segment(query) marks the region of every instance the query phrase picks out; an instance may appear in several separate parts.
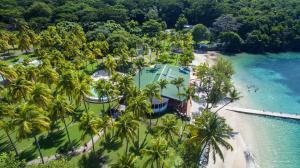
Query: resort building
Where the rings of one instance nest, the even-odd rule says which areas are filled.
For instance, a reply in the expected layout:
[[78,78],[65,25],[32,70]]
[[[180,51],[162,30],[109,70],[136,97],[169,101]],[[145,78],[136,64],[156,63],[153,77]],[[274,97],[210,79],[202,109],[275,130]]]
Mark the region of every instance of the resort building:
[[188,110],[186,98],[183,97],[178,95],[178,90],[175,85],[171,84],[171,81],[178,78],[178,77],[182,77],[184,80],[183,85],[184,86],[179,88],[179,93],[183,93],[185,88],[189,87],[190,81],[190,72],[188,69],[181,67],[166,64],[162,65],[163,64],[159,64],[151,67],[146,67],[140,72],[142,73],[137,73],[134,78],[136,84],[138,87],[140,82],[140,89],[144,89],[148,84],[157,83],[158,81],[162,79],[166,79],[169,83],[168,82],[167,87],[162,90],[162,99],[155,99],[155,97],[152,101],[152,108],[155,113],[159,113],[163,112],[167,109],[177,109],[186,116],[188,113],[187,109]]

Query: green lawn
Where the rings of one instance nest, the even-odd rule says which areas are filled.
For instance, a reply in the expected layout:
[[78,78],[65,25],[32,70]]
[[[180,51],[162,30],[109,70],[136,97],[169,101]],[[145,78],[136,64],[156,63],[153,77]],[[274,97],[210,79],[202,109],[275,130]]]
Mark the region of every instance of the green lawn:
[[[63,124],[59,120],[59,128],[54,131],[49,137],[48,135],[48,131],[38,136],[43,156],[49,156],[58,153],[67,149],[68,140],[66,132]],[[39,157],[39,154],[34,143],[34,139],[32,138],[26,139],[19,141],[16,140],[16,132],[12,132],[11,136],[14,142],[16,142],[17,149],[21,154],[22,158],[29,160]],[[91,139],[88,137],[82,141],[81,137],[81,131],[79,131],[79,122],[71,123],[71,118],[68,118],[67,121],[70,137],[72,144],[76,147],[81,146],[85,143]],[[2,130],[0,130],[0,149],[6,150],[5,146],[10,145],[8,138],[7,138]],[[89,110],[99,114],[102,110],[103,106],[100,104],[89,104]],[[104,104],[105,111],[108,109],[108,104]],[[111,103],[111,107],[115,103]],[[12,147],[9,148],[12,150]]]
[[[97,158],[93,158],[91,154],[92,153],[86,154],[84,154],[71,158],[70,163],[72,165],[80,167],[85,167],[94,168],[99,167],[102,165],[110,165],[116,162],[119,156],[125,154],[126,148],[126,140],[122,143],[120,139],[114,140],[109,140],[109,138],[106,139],[102,136],[100,141],[96,143],[96,150],[99,155],[99,157]],[[145,140],[145,146],[152,142],[151,141],[153,137],[153,135],[149,133],[146,139],[146,141],[145,138],[148,131],[147,130],[147,126],[149,126],[149,120],[146,120],[146,122],[140,122],[140,128],[139,126],[140,131],[140,135],[139,140],[140,140],[140,144]],[[129,150],[129,152],[138,154],[139,155],[136,161],[136,166],[138,167],[142,167],[144,163],[147,158],[146,157],[142,157],[142,155],[137,153],[132,144],[133,143],[130,143]],[[170,148],[170,157],[169,162],[172,166],[173,165],[179,153],[178,153],[176,149]],[[178,118],[178,120],[177,124],[178,128],[183,127],[184,124]],[[161,118],[174,114],[165,114],[164,116],[160,117],[159,116],[159,120],[158,124],[163,124],[161,120]],[[154,120],[152,120],[153,125],[155,124],[156,120],[155,118]],[[175,138],[175,142],[177,142],[179,138]]]
[[30,54],[21,54],[17,56],[8,58],[9,59],[5,59],[4,62],[6,62],[8,64],[12,64],[17,62],[18,60],[23,58],[24,59],[30,58],[34,58],[34,54],[32,53],[28,53]]

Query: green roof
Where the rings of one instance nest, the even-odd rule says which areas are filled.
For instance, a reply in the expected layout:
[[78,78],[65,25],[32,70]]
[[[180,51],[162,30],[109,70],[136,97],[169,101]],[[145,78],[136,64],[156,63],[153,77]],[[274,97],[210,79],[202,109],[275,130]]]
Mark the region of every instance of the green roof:
[[[178,94],[178,92],[176,86],[170,83],[173,79],[175,79],[181,76],[184,80],[183,85],[185,87],[181,87],[179,92],[183,92],[183,88],[187,88],[189,85],[190,76],[190,72],[189,71],[184,69],[177,66],[165,64],[161,65],[162,64],[158,64],[153,67],[144,67],[141,72],[140,81],[141,86],[140,84],[141,89],[144,89],[146,85],[158,82],[161,79],[166,79],[169,83],[166,88],[164,89],[163,90],[162,96],[165,97],[177,100],[183,100],[183,97],[179,98],[177,94]],[[138,87],[139,84],[139,73],[137,73],[134,78],[135,82]]]

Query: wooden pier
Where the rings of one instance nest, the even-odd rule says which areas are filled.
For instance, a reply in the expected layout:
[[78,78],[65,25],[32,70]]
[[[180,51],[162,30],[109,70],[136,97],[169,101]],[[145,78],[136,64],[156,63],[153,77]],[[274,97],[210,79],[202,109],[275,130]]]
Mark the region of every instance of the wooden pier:
[[232,107],[227,107],[226,109],[230,111],[241,113],[248,114],[256,115],[267,116],[279,118],[289,119],[300,120],[300,115],[294,114],[290,114],[277,112],[273,112],[261,110],[248,109],[244,108]]

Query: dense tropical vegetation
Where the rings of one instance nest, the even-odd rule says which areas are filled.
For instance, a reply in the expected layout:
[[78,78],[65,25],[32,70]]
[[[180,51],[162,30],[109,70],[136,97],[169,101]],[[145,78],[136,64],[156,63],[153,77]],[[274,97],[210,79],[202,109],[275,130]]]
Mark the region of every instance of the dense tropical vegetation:
[[[196,167],[203,164],[202,157],[206,151],[212,150],[214,159],[216,154],[223,159],[222,151],[218,150],[220,146],[233,149],[226,141],[230,136],[232,130],[218,114],[211,111],[224,97],[229,97],[230,103],[239,97],[230,79],[234,72],[231,63],[220,57],[214,66],[202,64],[192,68],[200,82],[185,88],[181,77],[169,81],[163,80],[147,85],[145,89],[140,89],[140,82],[134,84],[133,75],[141,75],[143,67],[158,64],[171,64],[188,68],[194,57],[194,48],[203,43],[210,44],[220,43],[226,51],[245,49],[248,33],[253,30],[242,28],[240,14],[234,12],[231,1],[218,2],[204,1],[109,1],[105,0],[79,1],[37,1],[1,0],[0,9],[0,121],[0,167],[54,167],[99,167],[105,165],[116,167],[166,167],[170,166],[185,167]],[[170,83],[177,88],[177,95],[183,100],[179,108],[185,103],[192,103],[191,99],[198,101],[198,93],[204,93],[206,105],[205,112],[192,120],[176,108],[170,109],[162,116],[154,114],[151,105],[153,97],[162,101],[162,93]],[[107,71],[109,79],[92,80],[91,75],[99,70]],[[101,103],[90,102],[85,98],[92,94],[92,87]],[[269,41],[261,50],[269,50],[273,42]],[[185,29],[185,24],[198,24],[192,29]],[[126,105],[126,110],[119,110],[120,105]],[[240,2],[235,5],[248,4],[245,2]],[[231,25],[223,25],[225,21]],[[166,28],[176,28],[170,31]]]
[[[161,30],[167,28],[175,28],[181,31],[186,23],[194,25],[199,24],[197,32],[201,32],[205,34],[194,36],[198,40],[208,40],[222,44],[220,47],[227,51],[234,52],[242,50],[254,52],[290,50],[300,50],[299,45],[300,35],[299,28],[300,24],[299,15],[300,6],[297,0],[287,0],[283,1],[277,0],[253,0],[249,1],[241,0],[224,0],[220,1],[202,0],[149,0],[145,1],[109,0],[93,0],[87,1],[67,0],[63,1],[29,0],[0,0],[0,18],[1,28],[13,31],[18,30],[19,22],[27,22],[34,31],[38,32],[53,24],[69,25],[65,22],[71,22],[80,23],[88,34],[88,39],[103,38],[96,35],[100,32],[107,35],[113,32],[112,39],[118,38],[118,33],[123,35],[120,39],[131,41],[135,36],[125,39],[123,37],[129,37],[128,33],[133,34],[138,36],[145,33],[150,36],[154,36]],[[5,38],[10,39],[8,43],[4,41],[0,40],[0,48],[2,51],[6,50],[7,46],[16,44],[16,37],[10,33]],[[28,43],[28,40],[24,39],[24,44]],[[20,46],[25,50],[27,46]],[[111,25],[104,24],[109,21]],[[5,39],[2,35],[0,39]]]

